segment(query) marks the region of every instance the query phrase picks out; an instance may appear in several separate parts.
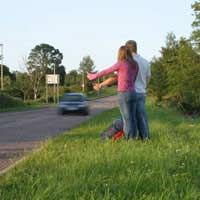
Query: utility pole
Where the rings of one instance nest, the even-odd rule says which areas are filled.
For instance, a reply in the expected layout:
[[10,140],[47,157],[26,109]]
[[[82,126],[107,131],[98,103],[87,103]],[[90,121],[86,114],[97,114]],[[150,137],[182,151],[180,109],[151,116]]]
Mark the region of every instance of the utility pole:
[[[54,82],[53,87],[53,91],[54,95],[53,93],[54,97],[53,95],[54,101],[54,105],[56,102],[56,90],[55,92],[56,86]],[[55,63],[54,66],[54,79],[55,77],[55,70],[56,72],[55,67]]]
[[3,84],[3,44],[0,44],[1,48],[1,90],[3,90],[4,89]]

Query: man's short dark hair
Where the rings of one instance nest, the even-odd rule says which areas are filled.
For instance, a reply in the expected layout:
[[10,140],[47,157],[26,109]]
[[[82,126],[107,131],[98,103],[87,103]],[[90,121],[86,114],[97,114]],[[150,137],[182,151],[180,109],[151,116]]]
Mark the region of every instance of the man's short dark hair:
[[126,42],[125,45],[127,47],[131,50],[131,52],[137,53],[137,45],[136,41],[132,40],[130,40]]

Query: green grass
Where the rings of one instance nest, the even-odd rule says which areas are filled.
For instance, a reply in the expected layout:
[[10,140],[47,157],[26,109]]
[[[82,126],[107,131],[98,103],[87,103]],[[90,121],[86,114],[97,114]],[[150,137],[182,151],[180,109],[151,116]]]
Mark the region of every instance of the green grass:
[[24,105],[8,108],[0,108],[0,112],[11,112],[18,111],[31,110],[36,109],[43,108],[47,106],[46,104],[41,104],[43,103],[39,104],[40,103],[34,104],[26,104],[26,102]]
[[127,141],[122,139],[116,142],[109,140],[102,142],[99,138],[99,133],[105,129],[119,114],[118,109],[113,109],[105,112],[82,124],[76,128],[52,140],[45,142],[41,149],[27,157],[27,159],[12,169],[0,178],[0,199],[4,200],[23,199],[27,200],[31,199],[52,199],[109,200],[127,200],[131,199],[142,200],[159,200],[163,199],[175,200],[180,199],[195,200],[200,199],[200,172],[199,168],[200,160],[200,119],[187,118],[177,114],[174,110],[158,107],[149,101],[147,105],[150,124],[151,136],[151,140],[146,142],[138,141]]

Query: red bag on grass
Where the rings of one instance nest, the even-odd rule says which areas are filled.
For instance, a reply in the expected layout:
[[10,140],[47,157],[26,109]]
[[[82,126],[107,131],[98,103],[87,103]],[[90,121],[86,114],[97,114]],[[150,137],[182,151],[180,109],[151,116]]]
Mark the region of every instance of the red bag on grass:
[[112,137],[113,141],[115,141],[122,137],[124,134],[123,130],[122,130],[118,132]]
[[106,129],[102,134],[101,132],[101,137],[103,140],[107,138],[113,139],[113,141],[115,141],[123,136],[123,121],[121,117],[117,118],[116,120],[114,120],[112,124],[107,128]]

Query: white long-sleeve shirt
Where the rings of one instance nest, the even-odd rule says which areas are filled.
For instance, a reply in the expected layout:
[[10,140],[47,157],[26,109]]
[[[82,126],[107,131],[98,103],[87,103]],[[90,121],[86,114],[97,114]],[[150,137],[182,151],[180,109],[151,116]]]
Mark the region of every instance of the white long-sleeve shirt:
[[148,80],[150,79],[151,75],[150,65],[149,62],[138,54],[134,55],[133,56],[134,60],[138,63],[139,70],[138,73],[135,83],[135,89],[137,93],[146,93],[147,81]]

